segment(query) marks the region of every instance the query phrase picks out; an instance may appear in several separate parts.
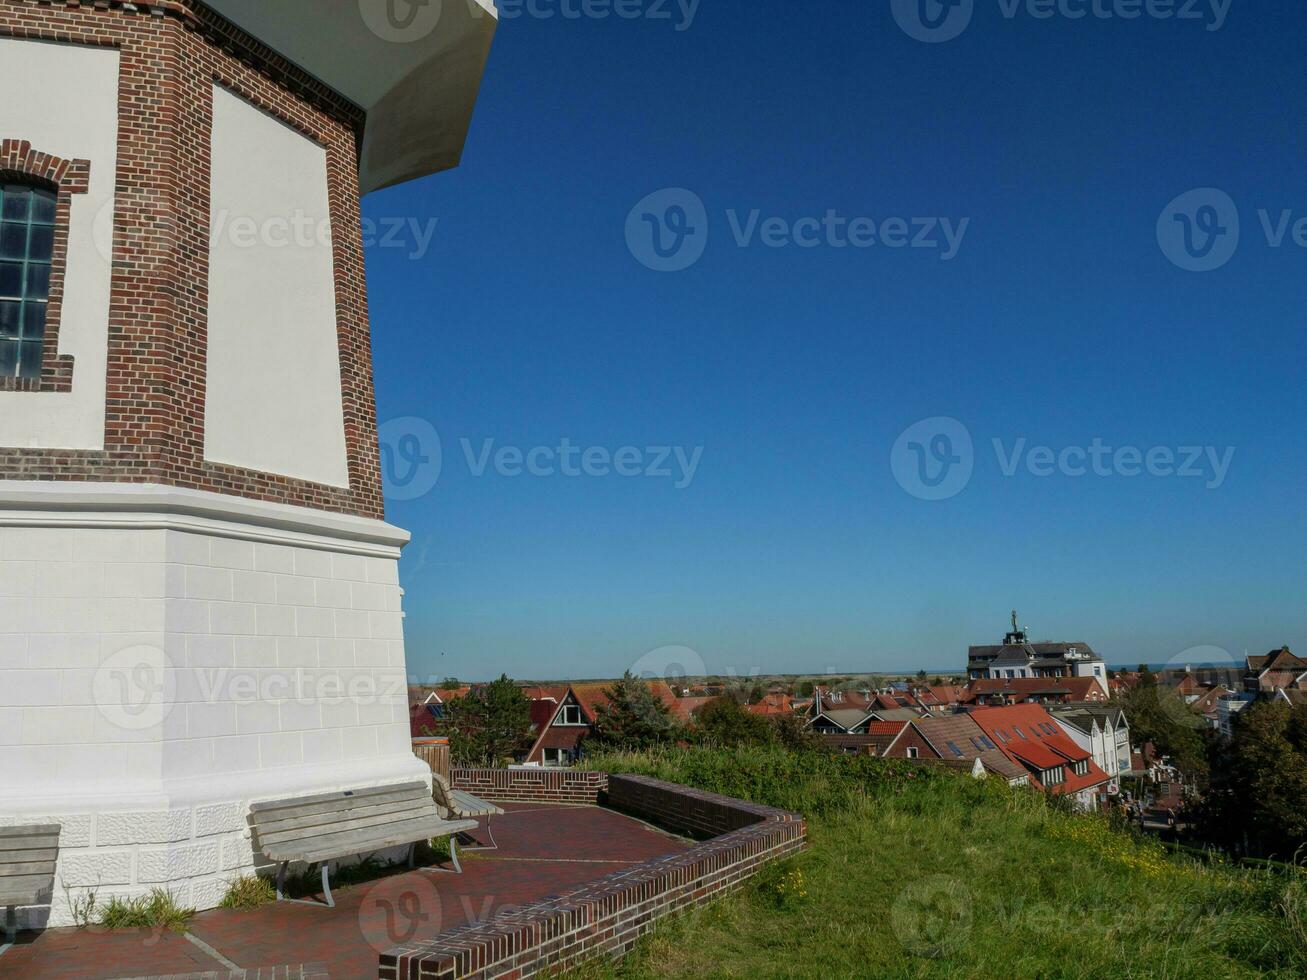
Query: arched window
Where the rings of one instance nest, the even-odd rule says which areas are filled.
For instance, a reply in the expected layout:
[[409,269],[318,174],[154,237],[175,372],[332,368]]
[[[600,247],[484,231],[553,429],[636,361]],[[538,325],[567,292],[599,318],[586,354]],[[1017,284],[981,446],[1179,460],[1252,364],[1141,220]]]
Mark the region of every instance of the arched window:
[[41,375],[54,250],[57,208],[57,192],[34,183],[10,181],[0,185],[0,378],[38,379]]

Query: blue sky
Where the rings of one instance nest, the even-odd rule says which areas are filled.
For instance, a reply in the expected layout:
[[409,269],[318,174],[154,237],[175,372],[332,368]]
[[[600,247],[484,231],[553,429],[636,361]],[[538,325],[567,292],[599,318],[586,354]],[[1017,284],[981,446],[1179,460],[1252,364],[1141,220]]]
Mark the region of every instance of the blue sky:
[[[672,18],[564,17],[580,0],[537,0],[552,19],[523,14],[501,22],[461,169],[368,197],[365,217],[436,226],[426,251],[410,231],[367,252],[380,420],[394,422],[385,434],[400,459],[439,434],[439,480],[415,499],[412,482],[391,496],[387,516],[415,536],[403,562],[410,672],[463,678],[612,676],[664,646],[691,647],[711,671],[809,672],[961,667],[967,644],[998,641],[1014,604],[1036,637],[1087,641],[1112,661],[1166,661],[1199,644],[1260,653],[1276,644],[1307,645],[1303,592],[1304,319],[1307,259],[1291,223],[1307,215],[1302,169],[1307,93],[1299,68],[1307,9],[1233,4],[1218,31],[1208,0],[1194,7],[1206,20],[1036,17],[1013,0],[977,0],[967,29],[947,43],[922,43],[898,27],[888,2],[724,2],[627,8]],[[1169,259],[1157,230],[1216,217],[1228,244],[1232,206],[1239,243],[1218,269],[1188,272]],[[623,457],[631,476],[517,474],[513,454],[563,441]],[[655,226],[672,245],[684,202],[699,258],[675,273],[647,268]],[[912,468],[954,458],[970,461],[970,478],[942,501],[913,495]],[[1076,453],[1095,445],[1155,452],[1151,469],[1108,455],[1098,476]],[[829,213],[872,230],[876,244],[857,248],[814,228]],[[928,244],[945,221],[965,230],[956,248],[893,246],[902,230]],[[1180,221],[1170,202],[1196,188],[1214,188]],[[915,422],[949,418],[944,445],[929,426],[899,440]],[[1284,238],[1273,248],[1258,211]],[[660,447],[679,447],[692,472]]]

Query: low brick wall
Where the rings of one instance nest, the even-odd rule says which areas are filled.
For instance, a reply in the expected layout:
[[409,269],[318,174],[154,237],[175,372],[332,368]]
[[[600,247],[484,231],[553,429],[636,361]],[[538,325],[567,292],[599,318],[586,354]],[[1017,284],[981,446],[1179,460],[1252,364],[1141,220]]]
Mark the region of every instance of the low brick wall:
[[441,980],[523,978],[560,972],[595,957],[623,955],[664,916],[696,907],[751,878],[766,863],[801,851],[806,845],[806,824],[801,816],[639,776],[614,776],[607,778],[607,801],[613,808],[697,835],[717,834],[689,850],[628,868],[551,898],[499,916],[488,922],[464,926],[429,941],[401,945],[380,955],[380,980]]
[[453,787],[493,802],[534,802],[596,805],[608,784],[607,774],[563,769],[529,768],[513,769],[478,769],[456,768],[450,771]]

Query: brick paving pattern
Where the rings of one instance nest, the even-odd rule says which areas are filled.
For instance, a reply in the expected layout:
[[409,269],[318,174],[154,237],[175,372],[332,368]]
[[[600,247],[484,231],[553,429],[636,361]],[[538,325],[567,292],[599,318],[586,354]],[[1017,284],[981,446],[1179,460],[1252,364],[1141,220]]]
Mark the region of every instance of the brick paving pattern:
[[[230,962],[220,963],[182,934],[144,930],[117,931],[61,929],[25,935],[0,961],[0,978],[40,978],[44,980],[117,980],[164,977],[335,980],[377,977],[379,954],[397,944],[429,940],[450,929],[490,919],[648,860],[686,852],[690,842],[656,831],[634,819],[604,808],[506,803],[507,814],[495,818],[494,829],[500,850],[463,853],[463,876],[419,871],[396,873],[355,887],[335,889],[336,909],[285,902],[251,911],[216,910],[196,915],[189,930]],[[321,966],[297,966],[306,959]]]

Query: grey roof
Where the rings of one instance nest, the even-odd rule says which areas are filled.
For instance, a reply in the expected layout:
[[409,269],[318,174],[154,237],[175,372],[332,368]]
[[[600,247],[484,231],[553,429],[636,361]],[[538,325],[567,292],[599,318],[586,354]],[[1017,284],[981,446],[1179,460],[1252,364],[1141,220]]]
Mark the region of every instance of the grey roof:
[[869,717],[869,713],[861,709],[824,709],[820,715],[825,717],[846,731],[859,726]]
[[925,718],[912,722],[917,729],[945,760],[959,758],[946,743],[952,741],[962,753],[961,760],[972,760],[979,758],[984,766],[991,771],[1008,779],[1015,779],[1029,775],[1025,769],[1010,759],[1000,749],[978,749],[971,740],[975,738],[984,740],[988,738],[980,727],[970,715],[963,714],[933,718]]
[[1060,708],[1056,706],[1048,706],[1047,710],[1059,721],[1063,721],[1088,734],[1091,730],[1093,724],[1096,720],[1102,728],[1103,722],[1110,722],[1113,727],[1119,727],[1124,720],[1128,724],[1121,708],[1110,706],[1078,705],[1074,707]]

